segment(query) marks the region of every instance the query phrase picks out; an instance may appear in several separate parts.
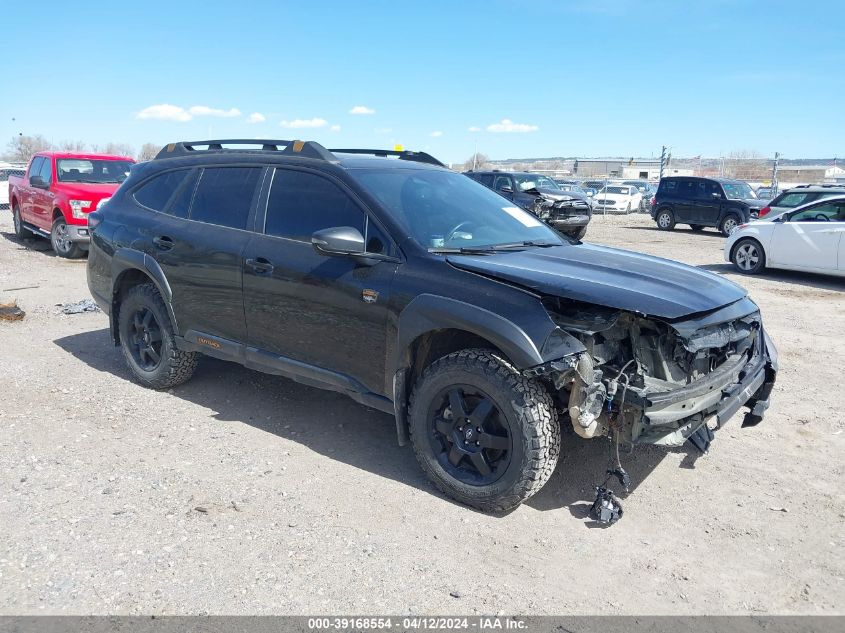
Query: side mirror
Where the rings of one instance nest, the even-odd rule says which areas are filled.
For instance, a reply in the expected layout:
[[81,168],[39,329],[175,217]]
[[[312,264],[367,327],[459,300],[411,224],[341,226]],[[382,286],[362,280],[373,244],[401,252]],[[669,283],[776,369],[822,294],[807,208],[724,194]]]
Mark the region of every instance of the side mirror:
[[358,230],[352,227],[334,227],[315,232],[312,236],[312,246],[317,253],[329,256],[339,256],[360,255],[365,252],[365,245],[364,238]]
[[499,188],[498,191],[504,193],[513,193],[513,191],[512,187],[506,185]]
[[718,199],[718,200],[722,199],[722,195],[720,193],[716,192],[712,192],[711,195],[713,199]]
[[30,186],[38,188],[46,188],[47,184],[44,180],[40,175],[32,175],[29,179]]

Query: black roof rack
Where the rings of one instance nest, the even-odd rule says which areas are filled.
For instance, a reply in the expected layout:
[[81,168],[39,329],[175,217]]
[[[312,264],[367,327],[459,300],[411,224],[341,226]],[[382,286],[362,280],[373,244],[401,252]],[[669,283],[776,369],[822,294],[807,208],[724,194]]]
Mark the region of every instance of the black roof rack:
[[406,160],[425,163],[445,167],[443,163],[429,154],[424,152],[374,149],[331,149],[330,152],[335,153],[340,153],[364,155],[371,155],[381,157],[395,156],[402,160]]
[[[271,151],[278,152],[288,155],[297,155],[305,157],[331,161],[338,160],[331,153],[318,143],[310,141],[267,139],[218,139],[220,140],[182,141],[168,144],[157,154],[156,159],[187,155],[195,151],[244,151],[225,148],[222,145],[261,145],[261,150],[253,151]],[[206,149],[197,149],[205,146]]]
[[[400,159],[426,163],[446,167],[443,163],[425,152],[400,151],[373,149],[337,149],[329,150],[317,142],[311,141],[266,139],[216,139],[218,140],[182,141],[168,144],[157,154],[156,159],[168,158],[189,155],[196,151],[209,152],[244,151],[254,151],[277,152],[287,155],[294,155],[309,158],[328,161],[339,161],[338,157],[333,153],[340,153],[382,156],[396,156]],[[261,146],[261,150],[225,148],[224,145],[238,145]]]

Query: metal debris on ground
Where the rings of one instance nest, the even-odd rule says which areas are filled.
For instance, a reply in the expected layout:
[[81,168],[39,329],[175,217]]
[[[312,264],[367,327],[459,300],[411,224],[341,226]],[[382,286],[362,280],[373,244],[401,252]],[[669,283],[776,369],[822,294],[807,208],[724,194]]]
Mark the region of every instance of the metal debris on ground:
[[56,304],[62,308],[62,313],[67,314],[80,314],[86,312],[98,312],[101,310],[94,301],[90,299],[85,299],[72,303]]
[[16,301],[5,303],[0,303],[0,320],[14,321],[18,321],[23,319],[26,313],[17,306]]

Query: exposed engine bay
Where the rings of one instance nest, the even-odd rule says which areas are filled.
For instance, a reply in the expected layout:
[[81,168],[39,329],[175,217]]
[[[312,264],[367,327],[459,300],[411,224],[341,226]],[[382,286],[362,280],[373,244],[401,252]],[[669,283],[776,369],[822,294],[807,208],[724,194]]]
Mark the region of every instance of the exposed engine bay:
[[[584,439],[613,435],[622,442],[678,446],[690,439],[703,453],[713,437],[705,423],[715,416],[719,423],[729,417],[759,389],[763,379],[762,331],[760,313],[756,311],[723,322],[711,323],[701,319],[671,322],[614,309],[546,296],[544,303],[554,324],[583,343],[585,351],[533,370],[551,382],[560,400],[560,408],[568,414],[574,431]],[[750,387],[742,381],[752,374],[759,375],[752,391],[736,406],[727,401],[735,392]]]

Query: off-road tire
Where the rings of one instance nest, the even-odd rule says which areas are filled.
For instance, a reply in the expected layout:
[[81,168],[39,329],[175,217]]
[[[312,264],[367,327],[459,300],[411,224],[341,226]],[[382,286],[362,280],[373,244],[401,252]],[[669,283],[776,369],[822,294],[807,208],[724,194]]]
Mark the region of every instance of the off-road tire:
[[[736,215],[732,213],[726,215],[720,224],[719,228],[722,234],[727,237],[731,234],[733,230],[741,224],[741,219]],[[731,222],[733,222],[734,229],[731,228]]]
[[[467,349],[450,354],[436,361],[426,368],[414,387],[409,406],[409,429],[413,448],[418,461],[429,478],[442,492],[462,503],[489,512],[502,512],[516,507],[539,491],[552,475],[560,453],[561,437],[556,410],[552,399],[546,388],[535,380],[526,378],[499,353],[482,349]],[[486,486],[467,484],[450,475],[438,461],[428,436],[430,422],[428,413],[433,398],[443,389],[458,384],[469,385],[480,389],[497,402],[501,415],[507,417],[513,443],[519,444],[500,479]],[[515,460],[516,453],[521,453],[521,459]]]
[[674,216],[671,210],[667,208],[658,210],[655,216],[655,220],[659,229],[662,230],[668,231],[673,229],[675,225],[675,221]]
[[570,234],[573,238],[578,240],[582,240],[586,234],[587,230],[586,226],[579,228]]
[[13,220],[14,232],[17,238],[22,239],[28,239],[34,237],[34,234],[28,229],[24,227],[22,219],[20,215],[20,210],[19,205],[16,204],[13,208]]
[[50,236],[51,245],[53,250],[57,256],[68,259],[77,259],[83,256],[85,251],[76,244],[65,240],[62,235],[62,230],[67,231],[67,221],[62,217],[58,217],[53,223]]
[[[199,354],[195,352],[184,351],[177,349],[173,327],[166,306],[156,287],[152,284],[145,284],[132,287],[119,304],[117,316],[121,348],[125,360],[136,380],[146,387],[157,389],[167,389],[187,382],[192,376],[196,368]],[[161,350],[159,364],[151,371],[146,370],[137,363],[130,350],[130,334],[131,320],[136,311],[145,308],[152,312],[161,332]]]

